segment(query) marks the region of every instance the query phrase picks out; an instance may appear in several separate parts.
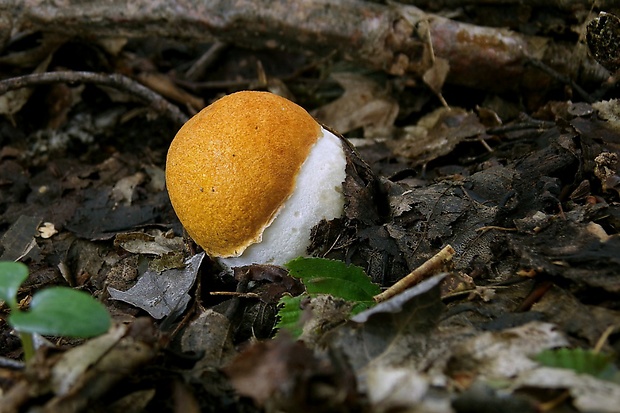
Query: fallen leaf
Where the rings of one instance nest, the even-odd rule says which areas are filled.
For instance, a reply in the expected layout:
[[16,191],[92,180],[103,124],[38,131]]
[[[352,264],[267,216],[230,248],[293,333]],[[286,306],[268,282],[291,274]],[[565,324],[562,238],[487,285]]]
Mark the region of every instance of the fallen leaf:
[[112,299],[123,301],[147,311],[153,318],[160,319],[169,316],[175,318],[184,311],[191,298],[188,293],[195,281],[201,263],[205,255],[204,252],[193,256],[186,261],[186,267],[182,269],[171,269],[158,273],[154,271],[148,270],[141,276],[136,284],[127,291],[121,291],[108,286],[108,291]]
[[486,332],[478,335],[459,344],[454,348],[448,365],[449,375],[455,375],[465,373],[469,375],[480,375],[487,378],[512,378],[524,371],[534,368],[537,364],[532,358],[541,351],[552,348],[567,346],[568,342],[562,333],[557,330],[555,325],[548,323],[534,321],[518,327],[494,332]]
[[61,396],[67,394],[72,387],[75,386],[81,377],[89,368],[97,363],[127,332],[127,326],[121,325],[115,325],[109,332],[104,335],[92,339],[83,345],[77,347],[63,354],[63,355],[51,370],[51,384],[56,394]]
[[41,222],[40,218],[21,215],[9,228],[0,239],[0,244],[4,250],[0,256],[0,260],[9,261],[16,261],[27,255],[36,245],[35,236],[38,235],[38,228]]
[[224,315],[210,309],[207,309],[188,325],[184,331],[181,340],[181,348],[183,352],[192,352],[198,354],[202,354],[200,361],[194,366],[193,371],[199,371],[210,368],[219,368],[224,364],[229,362],[236,352],[232,339],[232,329],[228,318]]
[[269,411],[293,411],[336,412],[359,411],[363,399],[358,395],[355,378],[344,360],[336,354],[330,353],[320,355],[316,354],[299,341],[294,341],[284,335],[273,340],[256,343],[237,356],[224,370],[236,391],[241,395],[252,398],[258,406],[265,407]]
[[426,70],[422,77],[424,82],[435,94],[440,95],[444,84],[448,74],[450,70],[450,65],[448,60],[440,57],[435,57],[433,64],[430,68]]
[[171,238],[166,236],[160,231],[153,235],[141,232],[118,233],[114,238],[114,245],[134,254],[150,254],[162,256],[173,251],[181,250],[183,246],[183,241],[181,237],[175,237]]
[[40,238],[46,239],[50,238],[54,235],[58,233],[53,223],[49,222],[44,222],[43,224],[39,226],[38,230]]
[[138,172],[133,175],[122,178],[116,183],[112,189],[111,194],[111,199],[116,202],[121,203],[126,206],[131,206],[134,195],[134,192],[137,186],[144,182],[145,174],[141,172]]
[[366,76],[354,73],[343,72],[331,74],[333,78],[344,88],[344,94],[334,101],[315,110],[311,113],[323,123],[341,133],[346,133],[355,129],[364,128],[364,137],[369,138],[390,136],[399,110],[398,103],[387,93],[386,88]]
[[485,133],[485,128],[475,113],[461,108],[451,108],[441,107],[421,118],[415,126],[408,126],[402,129],[402,135],[400,139],[387,141],[388,146],[392,148],[396,154],[409,158],[416,164],[422,164],[449,153],[455,148],[457,144],[467,138],[471,138]]
[[327,334],[325,340],[332,348],[336,348],[346,354],[358,375],[374,366],[400,366],[413,363],[427,351],[426,344],[430,333],[436,326],[444,307],[440,299],[439,283],[444,276],[435,276],[411,289],[355,316],[352,320]]
[[601,380],[586,374],[579,374],[573,371],[563,369],[547,367],[541,367],[522,372],[512,386],[513,391],[521,388],[550,389],[557,389],[568,390],[571,397],[571,404],[580,412],[616,413],[620,404],[620,385],[606,380]]

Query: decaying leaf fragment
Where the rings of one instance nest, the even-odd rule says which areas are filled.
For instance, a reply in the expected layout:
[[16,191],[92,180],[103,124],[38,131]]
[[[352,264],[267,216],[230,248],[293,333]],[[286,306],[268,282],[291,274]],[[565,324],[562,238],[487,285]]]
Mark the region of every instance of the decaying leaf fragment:
[[488,332],[480,334],[458,345],[454,349],[448,364],[448,373],[454,375],[465,372],[471,375],[480,376],[490,379],[495,378],[511,378],[524,371],[534,368],[538,364],[531,358],[543,350],[569,345],[562,332],[557,331],[553,324],[538,322],[532,322],[521,326],[497,332]]
[[358,407],[362,400],[358,395],[355,378],[343,359],[334,354],[317,355],[300,341],[292,341],[289,337],[281,336],[274,340],[255,344],[238,355],[224,370],[231,380],[233,386],[239,394],[252,398],[257,405],[272,411],[315,411],[319,412],[340,411],[349,411]]
[[471,138],[485,133],[485,128],[475,113],[456,107],[450,108],[442,107],[421,118],[415,126],[411,126],[403,128],[403,135],[400,139],[387,142],[396,154],[409,158],[415,164],[423,164],[452,151],[457,144],[467,138]]
[[440,299],[439,283],[444,276],[435,276],[411,289],[353,317],[349,322],[326,335],[325,342],[347,355],[348,359],[362,381],[365,372],[378,366],[414,366],[425,352],[429,333],[435,328],[444,307]]
[[311,112],[318,120],[343,134],[358,128],[364,128],[364,138],[389,137],[399,110],[398,103],[389,95],[385,89],[368,77],[353,73],[343,72],[330,75],[346,90],[341,97]]
[[121,291],[114,288],[108,287],[111,298],[129,303],[146,311],[154,318],[159,319],[169,316],[176,317],[184,311],[191,298],[188,292],[194,284],[199,268],[205,254],[201,252],[186,260],[186,267],[182,269],[170,269],[159,273],[148,269],[133,287],[127,291]]
[[35,359],[29,366],[20,383],[14,386],[3,396],[0,412],[14,412],[21,411],[27,403],[29,408],[49,412],[76,412],[81,411],[99,401],[111,388],[138,368],[149,362],[157,354],[158,348],[156,343],[157,337],[150,320],[142,317],[129,326],[125,325],[115,326],[105,335],[96,338],[54,357]]
[[201,313],[198,318],[192,321],[184,331],[181,341],[181,347],[184,352],[190,353],[203,354],[202,358],[192,370],[197,371],[209,368],[218,368],[229,361],[236,353],[232,340],[231,327],[230,322],[227,317],[210,309]]
[[515,390],[522,388],[551,389],[556,389],[567,390],[571,397],[571,404],[580,412],[616,413],[620,404],[620,385],[616,383],[596,378],[586,374],[579,374],[570,370],[547,367],[541,367],[527,371],[520,375],[512,387]]

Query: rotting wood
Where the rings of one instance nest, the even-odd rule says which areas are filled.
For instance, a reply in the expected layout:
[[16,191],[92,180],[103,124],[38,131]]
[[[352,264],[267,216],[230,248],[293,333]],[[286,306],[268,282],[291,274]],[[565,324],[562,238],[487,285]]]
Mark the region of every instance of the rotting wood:
[[326,55],[335,49],[344,57],[363,66],[395,75],[413,75],[420,78],[432,65],[428,36],[435,56],[447,59],[450,68],[448,82],[477,88],[507,90],[519,87],[538,89],[550,83],[550,77],[528,63],[538,59],[573,80],[601,82],[610,75],[588,56],[583,45],[553,42],[548,38],[527,36],[511,31],[462,23],[422,11],[415,7],[393,3],[388,6],[355,0],[334,2],[323,0],[240,0],[233,2],[221,0],[204,1],[188,0],[140,0],[128,2],[118,0],[85,2],[76,0],[55,1],[47,0],[11,0],[0,6],[0,39],[8,39],[8,33],[37,30],[91,38],[102,37],[166,37],[198,42],[220,41],[252,48],[285,48],[293,50],[310,50],[320,55]]

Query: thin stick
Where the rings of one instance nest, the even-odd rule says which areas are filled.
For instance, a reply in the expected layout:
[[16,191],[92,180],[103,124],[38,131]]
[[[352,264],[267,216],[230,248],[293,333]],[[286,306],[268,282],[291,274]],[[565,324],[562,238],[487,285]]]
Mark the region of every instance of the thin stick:
[[185,78],[189,81],[195,81],[203,76],[209,66],[211,66],[223,51],[227,48],[227,44],[222,42],[217,41],[186,71]]
[[447,263],[452,259],[456,252],[450,245],[447,245],[434,256],[383,292],[373,297],[376,302],[382,302],[398,294],[428,278],[436,273]]
[[260,298],[260,295],[259,295],[255,293],[247,293],[232,291],[218,291],[214,292],[210,292],[209,294],[213,296],[230,296],[242,298]]
[[615,328],[613,325],[607,328],[603,333],[597,342],[592,352],[599,353],[607,341],[609,337],[613,332]]
[[55,72],[38,73],[11,78],[0,81],[0,95],[12,90],[39,85],[58,83],[91,83],[114,88],[130,94],[138,98],[146,103],[154,110],[158,113],[167,117],[181,125],[187,121],[188,117],[181,112],[178,107],[174,106],[160,95],[128,77],[118,74],[109,74],[89,72],[71,71],[59,71]]

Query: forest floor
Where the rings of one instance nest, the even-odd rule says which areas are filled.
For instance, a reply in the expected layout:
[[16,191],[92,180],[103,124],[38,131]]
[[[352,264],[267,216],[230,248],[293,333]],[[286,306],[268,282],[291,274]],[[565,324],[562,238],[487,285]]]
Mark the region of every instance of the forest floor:
[[[29,276],[18,292],[19,305],[26,311],[34,293],[58,284],[86,292],[104,304],[114,320],[109,332],[94,339],[36,336],[37,354],[25,364],[22,342],[9,323],[9,305],[0,306],[0,412],[160,412],[351,411],[370,412],[617,412],[620,405],[620,300],[620,106],[615,75],[620,57],[605,39],[620,34],[617,18],[574,0],[571,7],[465,2],[449,6],[417,2],[418,7],[347,0],[329,8],[320,1],[240,1],[235,7],[188,1],[92,2],[69,1],[60,9],[53,1],[36,0],[0,7],[0,168],[0,261],[21,261],[29,267]],[[359,185],[343,188],[352,201],[337,230],[317,231],[316,255],[357,265],[382,289],[390,286],[449,246],[455,252],[414,287],[351,320],[341,299],[320,295],[302,302],[304,330],[300,340],[275,332],[281,296],[301,294],[300,284],[282,269],[258,266],[226,274],[187,237],[172,208],[165,187],[164,169],[168,146],[183,122],[216,99],[239,90],[265,90],[289,98],[348,139],[369,169]],[[163,298],[176,304],[163,308],[152,304]],[[603,24],[607,33],[602,45],[597,37]]]

